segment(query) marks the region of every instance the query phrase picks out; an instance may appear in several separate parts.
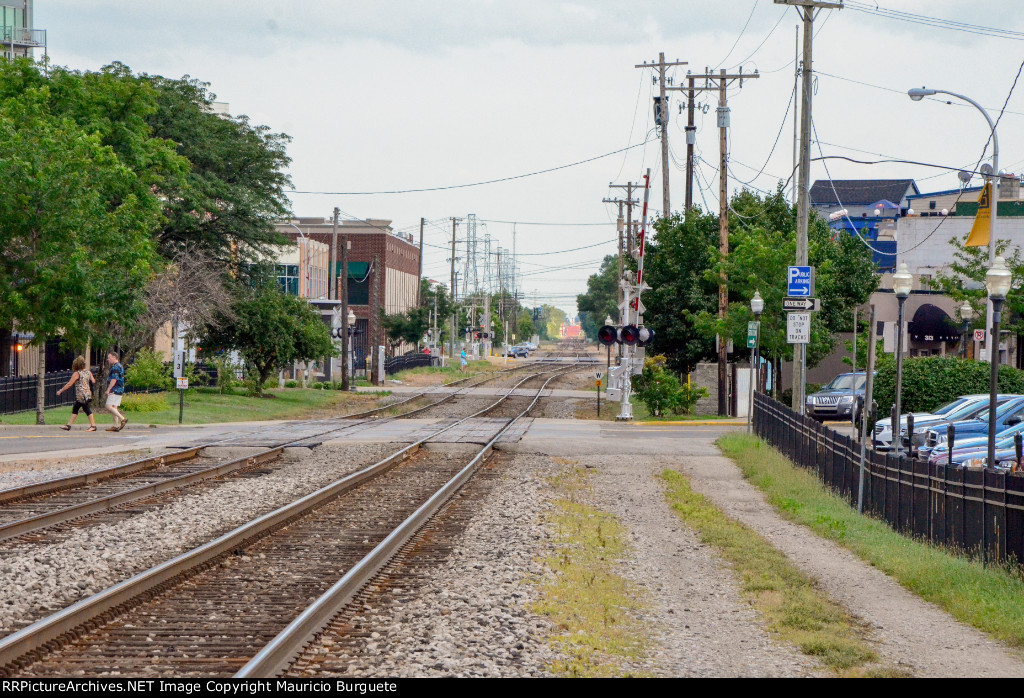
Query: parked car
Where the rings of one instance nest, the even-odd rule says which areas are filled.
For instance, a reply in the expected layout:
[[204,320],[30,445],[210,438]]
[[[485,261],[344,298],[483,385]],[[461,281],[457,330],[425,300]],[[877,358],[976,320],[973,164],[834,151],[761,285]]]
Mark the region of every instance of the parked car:
[[516,345],[507,348],[503,356],[513,357],[514,358],[528,358],[529,354],[528,350],[524,346]]
[[840,374],[814,394],[807,396],[805,406],[805,411],[807,415],[820,421],[829,420],[856,420],[863,407],[864,394],[866,382],[866,372]]
[[529,342],[525,342],[521,345],[525,347],[526,347],[528,351],[532,352],[537,350],[537,345],[534,344]]
[[[968,438],[954,443],[952,461],[953,467],[981,467],[987,459],[988,440],[986,436]],[[1018,434],[1024,434],[1024,421],[999,431],[995,442],[997,467],[1002,467],[998,463],[1015,460],[1015,452],[1014,437]],[[948,444],[943,444],[934,448],[929,454],[929,459],[932,464],[939,465],[948,465],[950,461]]]
[[[989,427],[988,410],[987,406],[972,419],[953,422],[955,446],[957,442],[971,438],[987,436]],[[1007,428],[1024,422],[1024,396],[1015,396],[996,408],[996,434]],[[937,447],[947,442],[947,427],[941,426],[929,428],[925,445],[921,447],[920,452],[921,456],[928,455]]]
[[[904,448],[927,449],[927,433],[930,428],[939,428],[952,422],[972,419],[988,408],[990,397],[986,394],[974,394],[961,397],[941,407],[933,413],[914,413],[914,434],[907,438],[907,415],[903,416],[900,421],[900,432]],[[874,431],[873,439],[876,450],[884,451],[893,449],[891,425],[891,418],[877,421]],[[1017,395],[997,395],[997,404],[1002,404]]]

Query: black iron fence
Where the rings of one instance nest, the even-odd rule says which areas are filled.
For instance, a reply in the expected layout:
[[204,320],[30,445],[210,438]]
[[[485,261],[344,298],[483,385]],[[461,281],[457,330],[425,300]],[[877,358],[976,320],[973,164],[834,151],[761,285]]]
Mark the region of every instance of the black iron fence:
[[439,365],[439,359],[424,353],[418,353],[385,359],[385,374],[393,374],[407,369]]
[[[983,553],[988,560],[1024,562],[1024,476],[993,470],[954,468],[873,451],[869,447],[865,462],[864,511],[884,520],[897,531],[949,547]],[[858,498],[860,451],[859,442],[798,413],[762,394],[755,394],[753,424],[756,434],[780,451],[797,465],[814,470],[825,483],[855,506]]]

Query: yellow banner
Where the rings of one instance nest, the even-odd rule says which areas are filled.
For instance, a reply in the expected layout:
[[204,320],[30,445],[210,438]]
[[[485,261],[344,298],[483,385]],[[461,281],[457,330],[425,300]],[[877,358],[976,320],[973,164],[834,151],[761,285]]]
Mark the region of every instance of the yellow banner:
[[987,246],[989,243],[991,224],[991,212],[990,183],[986,183],[983,188],[978,202],[979,204],[976,216],[965,246]]

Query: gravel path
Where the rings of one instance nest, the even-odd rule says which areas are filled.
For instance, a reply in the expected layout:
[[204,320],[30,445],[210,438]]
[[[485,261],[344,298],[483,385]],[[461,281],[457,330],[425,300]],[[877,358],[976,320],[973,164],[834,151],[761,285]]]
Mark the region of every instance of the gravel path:
[[623,574],[645,589],[651,605],[644,619],[653,627],[655,652],[635,669],[660,676],[713,677],[751,676],[756,677],[785,677],[817,675],[817,664],[788,646],[775,642],[765,631],[752,607],[740,597],[736,580],[713,548],[703,545],[672,511],[664,498],[664,489],[656,476],[666,468],[678,467],[678,456],[655,456],[636,459],[602,456],[587,456],[576,459],[588,467],[597,467],[597,476],[592,479],[599,507],[617,515],[628,531],[633,554],[624,565]]
[[19,487],[46,480],[55,479],[92,471],[99,470],[145,458],[151,454],[148,449],[93,456],[25,460],[4,462],[0,467],[0,490]]
[[267,475],[231,478],[212,488],[178,498],[166,506],[115,523],[81,528],[54,544],[16,547],[0,553],[0,632],[7,633],[195,546],[326,484],[355,469],[375,462],[395,448],[387,444],[361,444],[349,446],[323,446],[300,457],[291,456],[283,467]]
[[781,518],[765,500],[761,492],[747,482],[732,461],[718,454],[712,443],[706,442],[699,455],[691,452],[679,459],[675,467],[690,477],[693,488],[709,497],[728,514],[760,533],[806,572],[816,578],[827,592],[868,624],[881,655],[918,676],[935,677],[1024,677],[1024,664],[1020,657],[979,631],[957,621],[938,607],[921,599],[902,587],[894,580],[845,549],[803,527]]
[[515,456],[484,497],[472,500],[473,515],[462,535],[458,535],[452,550],[440,565],[423,570],[421,584],[405,593],[389,593],[364,607],[361,614],[350,620],[353,627],[373,630],[366,642],[349,643],[329,632],[317,643],[328,647],[333,658],[328,666],[314,665],[318,675],[369,676],[464,676],[513,677],[550,675],[546,668],[557,656],[544,639],[553,631],[547,619],[534,615],[528,607],[537,597],[537,587],[527,580],[545,571],[537,560],[551,549],[548,533],[541,522],[547,504],[542,479],[560,469],[547,458]]

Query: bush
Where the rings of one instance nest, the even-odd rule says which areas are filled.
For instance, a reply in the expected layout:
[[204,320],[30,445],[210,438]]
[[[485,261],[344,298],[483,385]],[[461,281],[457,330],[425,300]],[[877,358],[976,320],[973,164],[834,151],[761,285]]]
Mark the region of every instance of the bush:
[[676,414],[688,414],[700,398],[707,396],[707,390],[701,387],[681,386],[679,380],[665,368],[667,361],[666,356],[659,355],[645,359],[643,373],[633,378],[634,387],[637,391],[637,398],[646,405],[650,413],[655,416],[662,416],[669,410]]
[[[905,357],[903,363],[903,378],[901,408],[903,412],[930,411],[963,395],[970,394],[985,394],[989,393],[990,364],[983,362],[952,357]],[[894,356],[886,355],[878,361],[873,398],[878,403],[879,417],[888,416],[895,401],[896,363]],[[1024,394],[1024,371],[1007,366],[1001,366],[998,375],[998,392],[1003,393]]]
[[161,357],[154,351],[147,349],[142,349],[137,353],[133,362],[126,370],[126,380],[132,387],[144,390],[165,390],[173,387],[170,367],[165,366]]
[[158,392],[156,393],[128,393],[123,396],[120,408],[124,411],[145,413],[162,411],[168,407],[167,392]]
[[298,383],[297,381],[293,380],[289,380],[285,382],[285,387],[288,388],[297,388],[299,384]]
[[[782,404],[792,407],[792,388],[787,388],[779,393],[779,399]],[[805,383],[805,396],[807,396],[817,392],[822,389],[822,384],[810,383]]]
[[235,375],[235,368],[227,354],[220,354],[210,358],[210,363],[216,368],[217,372],[216,386],[221,394],[228,392],[240,382]]

